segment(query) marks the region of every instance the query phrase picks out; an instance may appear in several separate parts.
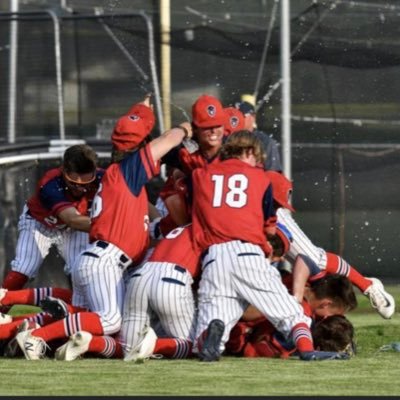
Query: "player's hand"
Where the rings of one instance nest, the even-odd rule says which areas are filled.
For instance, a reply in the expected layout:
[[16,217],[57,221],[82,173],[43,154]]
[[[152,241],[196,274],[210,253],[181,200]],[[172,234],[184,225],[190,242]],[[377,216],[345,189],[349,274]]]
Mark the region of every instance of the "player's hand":
[[152,94],[151,93],[147,93],[149,94],[146,94],[142,102],[140,103],[147,106],[148,107],[153,108],[153,104],[152,106],[151,101]]
[[317,351],[312,351],[308,352],[300,352],[300,359],[304,361],[312,361],[333,360],[345,360],[349,359],[349,355],[346,353],[339,352]]

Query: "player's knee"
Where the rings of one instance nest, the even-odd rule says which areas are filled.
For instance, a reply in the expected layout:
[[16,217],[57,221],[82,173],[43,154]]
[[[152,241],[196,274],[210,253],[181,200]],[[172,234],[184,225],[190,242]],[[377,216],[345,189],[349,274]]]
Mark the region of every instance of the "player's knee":
[[120,331],[122,323],[122,317],[120,313],[116,313],[114,314],[106,314],[100,315],[100,319],[103,327],[104,335],[112,335]]

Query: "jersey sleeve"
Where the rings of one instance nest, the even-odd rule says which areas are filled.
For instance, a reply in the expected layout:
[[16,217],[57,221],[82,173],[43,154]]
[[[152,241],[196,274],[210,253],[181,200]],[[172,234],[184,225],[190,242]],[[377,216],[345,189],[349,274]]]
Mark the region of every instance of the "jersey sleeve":
[[126,157],[120,164],[120,168],[123,176],[131,192],[136,196],[138,196],[143,187],[146,183],[160,172],[160,163],[153,160],[149,145],[146,146]]
[[273,205],[273,201],[272,186],[270,183],[263,197],[263,203],[262,205],[263,209],[264,221],[269,224],[277,222],[276,221],[276,214]]
[[51,180],[41,187],[39,193],[39,197],[41,202],[44,207],[52,212],[57,215],[59,213],[63,210],[70,207],[74,207],[73,203],[69,200],[67,198],[65,194],[65,189],[63,184],[61,178]]

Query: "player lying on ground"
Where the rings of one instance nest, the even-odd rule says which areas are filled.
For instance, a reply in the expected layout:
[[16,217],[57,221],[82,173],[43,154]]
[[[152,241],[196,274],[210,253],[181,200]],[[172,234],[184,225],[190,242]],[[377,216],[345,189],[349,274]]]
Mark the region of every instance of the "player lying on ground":
[[[273,185],[274,201],[278,222],[282,223],[291,233],[292,237],[289,250],[284,257],[292,264],[301,255],[308,268],[303,270],[303,284],[311,276],[321,273],[336,273],[348,277],[352,283],[365,295],[369,298],[372,306],[385,319],[391,318],[395,311],[395,302],[393,296],[386,292],[381,281],[375,278],[366,278],[340,256],[326,251],[322,248],[315,246],[298,225],[291,214],[294,210],[289,201],[292,190],[292,183],[282,174],[272,171],[266,171]],[[301,292],[297,298],[302,298]],[[300,280],[298,284],[301,285]]]

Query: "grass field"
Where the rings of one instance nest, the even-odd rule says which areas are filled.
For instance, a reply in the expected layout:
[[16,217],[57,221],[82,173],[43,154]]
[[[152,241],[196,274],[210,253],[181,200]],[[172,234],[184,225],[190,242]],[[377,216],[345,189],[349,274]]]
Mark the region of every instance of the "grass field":
[[[358,355],[348,361],[303,362],[298,360],[262,359],[243,359],[224,356],[218,363],[201,363],[196,360],[150,360],[142,364],[126,363],[120,360],[83,359],[72,362],[62,362],[49,359],[35,362],[18,359],[3,359],[0,363],[0,396],[41,396],[45,395],[52,396],[161,396],[291,396],[400,396],[400,353],[393,351],[379,351],[381,346],[396,341],[400,342],[400,315],[398,311],[391,320],[385,320],[372,310],[364,296],[359,296],[359,306],[357,311],[348,315],[356,328]],[[395,296],[397,305],[400,299],[400,285],[387,288]]]

